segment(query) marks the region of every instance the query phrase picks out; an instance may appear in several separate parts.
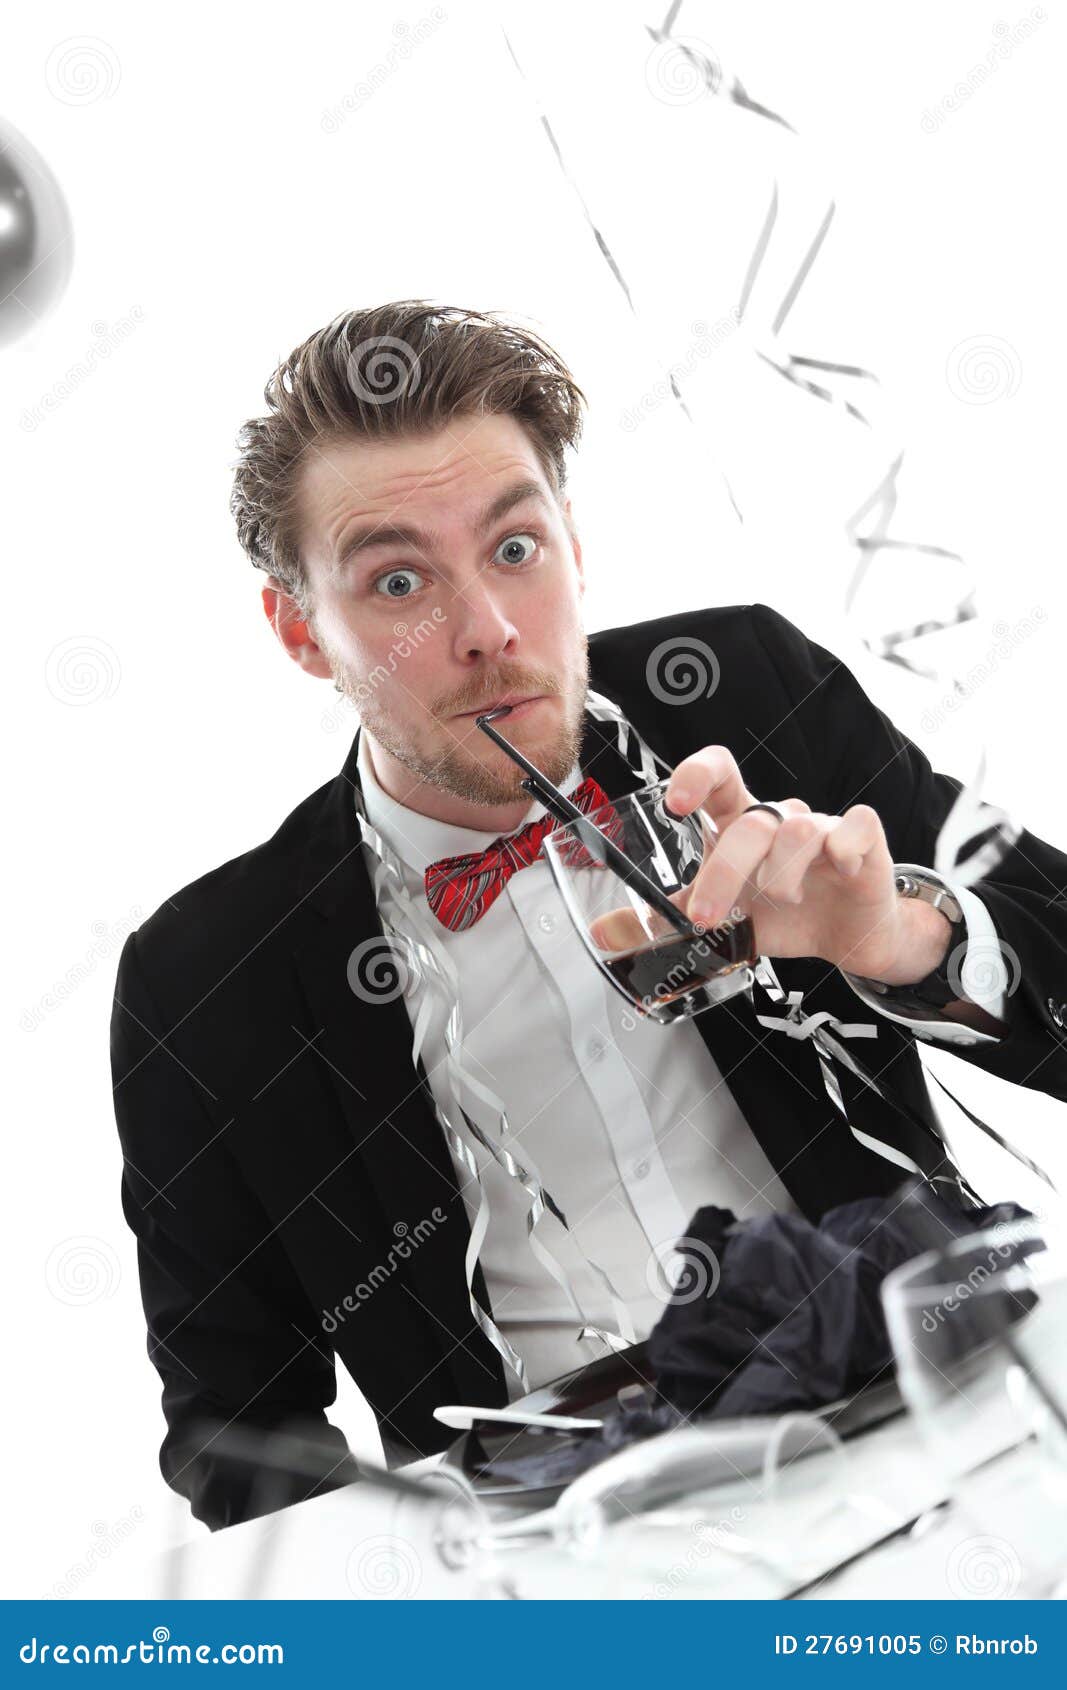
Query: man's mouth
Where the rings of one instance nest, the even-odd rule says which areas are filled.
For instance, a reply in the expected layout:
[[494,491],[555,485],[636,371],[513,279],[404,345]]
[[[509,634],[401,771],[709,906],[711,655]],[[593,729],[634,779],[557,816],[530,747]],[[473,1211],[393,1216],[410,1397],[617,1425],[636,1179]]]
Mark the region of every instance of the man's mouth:
[[472,718],[507,706],[515,714],[541,700],[545,695],[508,693],[485,702],[473,710],[459,713],[462,718]]

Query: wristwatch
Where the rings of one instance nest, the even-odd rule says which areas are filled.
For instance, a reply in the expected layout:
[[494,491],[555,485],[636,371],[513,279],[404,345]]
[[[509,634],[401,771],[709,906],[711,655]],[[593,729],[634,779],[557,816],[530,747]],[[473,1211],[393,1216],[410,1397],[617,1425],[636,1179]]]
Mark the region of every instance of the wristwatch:
[[[913,867],[902,869],[894,865],[895,884],[898,895],[907,898],[918,898],[943,912],[953,926],[942,963],[920,981],[908,985],[894,986],[860,976],[854,976],[868,989],[879,995],[892,996],[894,1006],[918,1012],[931,1008],[939,1009],[961,997],[957,948],[966,938],[966,922],[960,903],[950,890],[937,880]],[[956,976],[954,983],[948,975],[951,965]]]

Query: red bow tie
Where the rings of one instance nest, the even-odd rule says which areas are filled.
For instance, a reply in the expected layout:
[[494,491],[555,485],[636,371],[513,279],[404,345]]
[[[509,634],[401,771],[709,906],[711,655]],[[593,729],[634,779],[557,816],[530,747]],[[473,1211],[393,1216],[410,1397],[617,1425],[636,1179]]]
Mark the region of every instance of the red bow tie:
[[[511,875],[539,858],[544,837],[562,824],[550,813],[527,824],[516,834],[498,837],[485,850],[440,859],[426,867],[424,878],[426,893],[431,910],[443,924],[452,931],[464,931],[480,919],[499,896]],[[587,776],[569,798],[586,815],[604,805],[605,813],[597,816],[596,824],[615,841],[621,843],[622,821],[598,782]],[[578,866],[596,861],[575,837],[573,863]]]

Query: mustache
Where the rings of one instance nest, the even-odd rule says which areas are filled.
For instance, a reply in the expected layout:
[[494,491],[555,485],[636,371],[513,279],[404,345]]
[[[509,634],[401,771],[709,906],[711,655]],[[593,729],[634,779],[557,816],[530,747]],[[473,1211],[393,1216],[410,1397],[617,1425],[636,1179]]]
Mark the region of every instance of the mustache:
[[438,714],[444,716],[475,711],[489,706],[496,698],[511,693],[526,695],[557,695],[563,690],[556,677],[524,677],[509,676],[503,677],[493,686],[480,686],[477,696],[466,695],[449,701],[446,708],[438,710]]

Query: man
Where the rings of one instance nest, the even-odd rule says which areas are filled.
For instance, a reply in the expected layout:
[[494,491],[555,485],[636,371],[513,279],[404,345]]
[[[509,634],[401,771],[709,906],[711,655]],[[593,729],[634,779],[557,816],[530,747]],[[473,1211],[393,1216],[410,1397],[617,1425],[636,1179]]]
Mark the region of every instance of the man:
[[[987,1071],[1066,1099],[1067,857],[1026,831],[977,890],[954,889],[924,871],[958,787],[892,726],[842,664],[766,605],[720,607],[584,635],[583,556],[565,486],[565,454],[579,439],[583,396],[558,356],[534,335],[497,317],[407,301],[341,317],[298,347],[267,385],[268,413],[244,426],[233,501],[241,543],[267,578],[262,603],[287,655],[356,703],[362,721],[341,773],[297,807],[270,839],[176,893],[125,944],[111,1030],[125,1213],[136,1235],[150,1355],[163,1383],[162,1473],[213,1529],[263,1510],[254,1467],[231,1458],[233,1434],[297,1437],[317,1453],[271,1497],[274,1504],[338,1480],[346,1442],[326,1421],[339,1356],[372,1405],[391,1460],[442,1448],[450,1435],[432,1416],[442,1403],[498,1404],[651,1328],[665,1298],[654,1271],[699,1205],[715,1201],[743,1217],[789,1206],[814,1219],[835,1203],[894,1190],[906,1165],[951,1177],[914,1041],[935,1038]],[[804,1012],[875,1025],[860,1054],[878,1091],[841,1066],[836,1108],[810,1040],[783,1036],[756,1018],[773,1006],[762,986],[668,1030],[628,1011],[581,950],[541,854],[494,848],[545,816],[520,787],[521,770],[475,726],[475,714],[502,700],[529,700],[499,725],[565,793],[590,780],[614,799],[648,782],[595,702],[605,700],[671,774],[667,803],[681,815],[703,805],[719,832],[687,894],[688,914],[710,926],[742,910],[786,991],[802,990]],[[428,901],[433,867],[483,850],[455,919]],[[667,684],[664,658],[686,650],[718,677],[682,696]],[[982,992],[965,985],[993,953],[1018,965]],[[907,898],[896,887],[894,864],[914,869]]]

